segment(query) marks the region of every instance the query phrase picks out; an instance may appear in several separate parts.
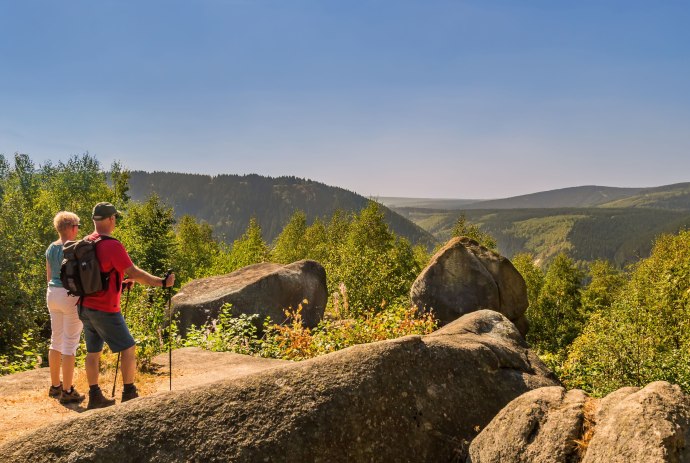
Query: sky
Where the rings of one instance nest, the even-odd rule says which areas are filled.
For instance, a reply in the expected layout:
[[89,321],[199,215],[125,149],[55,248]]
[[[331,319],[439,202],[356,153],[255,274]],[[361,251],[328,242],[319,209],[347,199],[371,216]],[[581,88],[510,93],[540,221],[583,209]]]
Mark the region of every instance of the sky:
[[68,0],[0,0],[0,154],[27,153],[38,165],[89,152],[107,168],[116,159],[130,170],[231,174],[293,175],[349,189],[363,195],[435,198],[497,198],[580,185],[643,187],[690,181],[690,1],[625,1],[261,0]]

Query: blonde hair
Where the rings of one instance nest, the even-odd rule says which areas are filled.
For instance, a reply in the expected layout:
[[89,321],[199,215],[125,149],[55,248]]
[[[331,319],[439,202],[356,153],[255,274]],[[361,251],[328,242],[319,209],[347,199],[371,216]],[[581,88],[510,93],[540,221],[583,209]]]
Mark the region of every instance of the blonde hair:
[[63,232],[72,226],[80,223],[79,217],[75,214],[71,212],[65,211],[60,211],[54,218],[53,223],[55,228],[58,233]]

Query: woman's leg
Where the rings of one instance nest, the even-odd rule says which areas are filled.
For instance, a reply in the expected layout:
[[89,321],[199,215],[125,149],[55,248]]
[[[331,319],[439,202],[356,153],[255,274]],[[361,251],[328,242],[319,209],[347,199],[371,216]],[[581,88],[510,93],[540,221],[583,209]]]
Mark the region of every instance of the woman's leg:
[[60,370],[62,354],[58,351],[53,349],[49,349],[49,353],[48,357],[51,381],[51,385],[54,387],[60,386]]
[[76,305],[79,298],[69,296],[65,294],[62,302],[63,308],[63,346],[62,355],[63,390],[69,391],[73,384],[75,360],[75,356],[79,343],[83,325],[79,317]]
[[51,380],[51,385],[57,388],[60,384],[60,372],[63,331],[63,315],[60,308],[59,294],[50,286],[47,291],[47,303],[49,310],[51,325],[51,344],[49,348],[49,353],[48,357]]

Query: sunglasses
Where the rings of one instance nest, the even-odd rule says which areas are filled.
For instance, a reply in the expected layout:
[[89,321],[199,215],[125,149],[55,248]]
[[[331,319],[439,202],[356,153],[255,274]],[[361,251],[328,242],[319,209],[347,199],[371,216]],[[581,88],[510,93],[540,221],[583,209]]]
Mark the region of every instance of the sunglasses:
[[72,226],[74,227],[81,228],[81,224],[73,224]]

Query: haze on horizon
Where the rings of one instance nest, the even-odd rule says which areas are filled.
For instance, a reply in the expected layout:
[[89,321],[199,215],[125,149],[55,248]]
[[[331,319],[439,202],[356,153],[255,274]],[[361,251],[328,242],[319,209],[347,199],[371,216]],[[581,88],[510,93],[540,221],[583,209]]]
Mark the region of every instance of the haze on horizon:
[[58,2],[0,0],[0,27],[6,37],[0,44],[0,154],[27,153],[37,162],[56,161],[89,151],[106,166],[119,159],[128,169],[216,174],[294,175],[353,190],[363,195],[434,198],[498,198],[580,185],[645,187],[690,181],[690,3],[679,1],[490,2],[441,0],[417,1],[326,2],[306,0],[91,1]]

